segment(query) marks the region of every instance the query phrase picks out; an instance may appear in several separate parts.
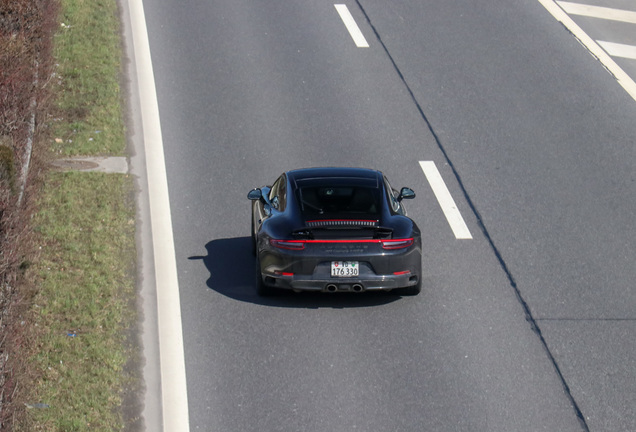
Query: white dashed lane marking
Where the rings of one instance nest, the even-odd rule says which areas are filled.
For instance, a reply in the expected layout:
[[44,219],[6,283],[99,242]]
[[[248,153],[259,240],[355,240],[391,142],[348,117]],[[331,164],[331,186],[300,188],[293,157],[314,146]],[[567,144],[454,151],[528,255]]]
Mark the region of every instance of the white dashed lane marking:
[[454,234],[457,239],[472,239],[472,236],[454,201],[435,164],[433,161],[419,161],[420,165],[435,195]]
[[[562,1],[557,1],[557,3],[567,14],[572,15],[619,22],[631,24],[636,24],[636,12],[634,11],[591,5]],[[631,59],[636,59],[636,46],[616,42],[595,40],[610,56]]]
[[605,41],[597,40],[597,43],[610,55],[614,57],[618,57],[630,59],[636,59],[636,46]]
[[355,43],[357,47],[364,48],[370,47],[367,42],[358,26],[346,5],[342,4],[336,4],[334,5],[346,27]]
[[561,1],[557,1],[557,4],[567,13],[571,15],[576,15],[602,19],[617,21],[636,24],[636,12],[627,10],[604,7]]
[[610,8],[593,7],[576,3],[566,2],[556,2],[552,0],[538,0],[553,16],[556,20],[560,22],[589,50],[592,55],[598,59],[632,98],[636,101],[636,84],[632,78],[614,61],[608,51],[606,51],[579,26],[570,16],[568,10],[573,14],[571,15],[596,13],[596,18],[613,19],[621,17],[620,22],[630,18],[632,11],[613,10]]
[[[561,1],[556,2],[563,11],[569,15],[580,16],[605,20],[621,22],[631,24],[636,24],[636,12],[628,10],[611,8],[603,6],[597,6],[585,4]],[[596,43],[600,45],[610,56],[636,60],[636,46],[615,42],[597,40]]]

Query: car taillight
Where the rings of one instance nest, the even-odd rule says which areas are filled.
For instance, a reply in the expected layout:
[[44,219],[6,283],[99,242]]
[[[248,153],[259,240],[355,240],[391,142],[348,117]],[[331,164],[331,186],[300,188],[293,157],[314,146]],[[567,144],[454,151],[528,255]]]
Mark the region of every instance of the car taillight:
[[270,239],[270,244],[275,247],[283,249],[294,250],[304,250],[305,246],[304,242],[300,241],[288,240],[280,240]]
[[410,239],[388,240],[383,240],[381,241],[383,249],[398,249],[405,248],[410,246],[414,243],[414,239],[412,238],[408,238]]

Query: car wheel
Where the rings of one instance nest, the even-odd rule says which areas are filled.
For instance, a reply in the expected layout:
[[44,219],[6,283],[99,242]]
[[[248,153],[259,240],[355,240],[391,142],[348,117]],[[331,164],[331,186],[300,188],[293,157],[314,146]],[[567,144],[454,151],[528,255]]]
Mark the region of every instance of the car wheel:
[[256,289],[257,295],[264,297],[270,296],[274,294],[275,288],[270,287],[266,285],[263,281],[262,275],[260,267],[260,262],[257,256],[255,260],[255,279]]
[[256,243],[255,230],[254,217],[252,212],[251,223],[251,241],[252,245],[251,246],[253,255],[256,256]]

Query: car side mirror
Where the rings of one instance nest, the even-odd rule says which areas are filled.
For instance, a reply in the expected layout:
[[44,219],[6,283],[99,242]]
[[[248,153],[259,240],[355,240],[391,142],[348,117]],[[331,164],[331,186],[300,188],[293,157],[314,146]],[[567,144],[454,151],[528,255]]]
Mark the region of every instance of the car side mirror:
[[411,189],[407,187],[403,187],[400,191],[400,193],[397,199],[400,203],[403,199],[412,199],[416,196],[415,192]]
[[262,192],[260,188],[255,188],[248,193],[247,198],[250,200],[259,200],[263,198]]

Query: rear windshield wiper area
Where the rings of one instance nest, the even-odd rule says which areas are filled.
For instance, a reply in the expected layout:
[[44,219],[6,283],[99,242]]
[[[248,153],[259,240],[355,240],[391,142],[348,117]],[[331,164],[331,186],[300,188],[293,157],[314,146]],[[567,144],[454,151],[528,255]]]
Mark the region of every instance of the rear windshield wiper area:
[[301,208],[304,213],[305,211],[305,206],[310,208],[315,211],[319,214],[322,215],[325,211],[320,207],[307,201],[303,198],[301,193],[300,198]]

